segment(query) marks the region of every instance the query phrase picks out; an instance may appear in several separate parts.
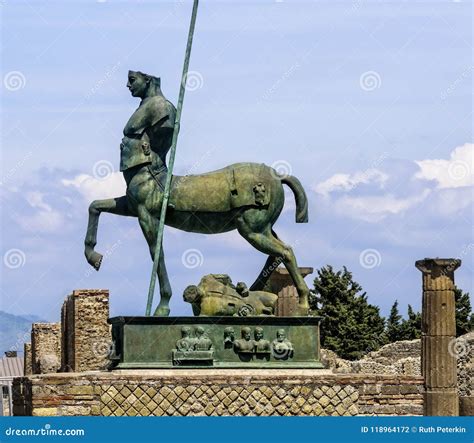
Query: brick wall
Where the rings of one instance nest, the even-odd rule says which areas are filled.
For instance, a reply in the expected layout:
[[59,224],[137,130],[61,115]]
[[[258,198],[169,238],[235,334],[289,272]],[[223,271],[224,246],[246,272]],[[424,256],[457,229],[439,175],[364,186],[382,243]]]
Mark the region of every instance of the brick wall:
[[24,375],[27,376],[32,374],[32,354],[31,343],[24,343]]
[[62,334],[62,350],[61,361],[62,371],[79,372],[104,369],[108,363],[107,357],[111,341],[110,327],[107,323],[109,312],[109,290],[75,290],[65,301],[61,312]]
[[60,367],[61,356],[60,355],[60,323],[32,323],[31,340],[32,368],[33,374],[40,374],[54,372],[58,371]]

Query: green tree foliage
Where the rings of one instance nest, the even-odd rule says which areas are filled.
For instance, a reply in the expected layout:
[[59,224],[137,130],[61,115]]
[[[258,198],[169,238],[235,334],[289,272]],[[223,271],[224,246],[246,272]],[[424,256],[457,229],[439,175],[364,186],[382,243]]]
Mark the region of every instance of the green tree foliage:
[[400,340],[408,340],[419,339],[421,336],[421,313],[414,311],[410,304],[408,306],[407,319],[403,319],[401,325],[401,336]]
[[398,301],[396,300],[392,306],[389,317],[387,323],[386,335],[389,342],[393,342],[401,340],[402,329],[401,324],[402,317],[399,313],[398,306]]
[[332,350],[345,359],[357,359],[368,352],[376,350],[382,345],[386,343],[385,332],[385,320],[380,314],[379,308],[368,303],[366,294],[358,283],[353,280],[352,275],[345,267],[336,273],[330,265],[319,270],[314,282],[314,288],[310,297],[311,314],[324,316],[321,328],[321,347]]
[[[407,319],[402,319],[398,311],[398,302],[395,301],[388,319],[386,334],[389,342],[393,342],[401,340],[411,340],[421,338],[421,313],[414,311],[410,304],[408,306]],[[456,334],[458,336],[465,334],[474,330],[474,316],[471,305],[469,293],[465,293],[457,287],[454,292],[455,296]]]
[[456,336],[463,335],[474,330],[474,315],[472,311],[472,306],[471,306],[469,293],[464,293],[461,289],[457,288],[455,290],[456,316]]
[[407,319],[405,319],[399,314],[398,305],[398,301],[395,301],[391,309],[390,315],[387,321],[387,325],[386,334],[389,342],[394,342],[404,340],[413,340],[421,337],[421,313],[414,311],[410,304],[408,307]]

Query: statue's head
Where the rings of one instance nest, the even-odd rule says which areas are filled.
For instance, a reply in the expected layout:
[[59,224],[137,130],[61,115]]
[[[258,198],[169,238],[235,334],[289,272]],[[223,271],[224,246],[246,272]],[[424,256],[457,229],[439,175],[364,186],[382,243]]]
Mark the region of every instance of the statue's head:
[[233,341],[235,337],[235,332],[233,327],[226,327],[224,330],[224,339],[229,339]]
[[181,330],[182,337],[185,338],[189,337],[191,334],[191,328],[188,326],[183,326]]
[[205,335],[205,331],[203,327],[202,326],[198,326],[195,330],[196,337],[203,337],[201,336]]
[[277,340],[281,342],[285,340],[286,338],[286,333],[284,329],[279,329],[277,332]]
[[185,301],[192,304],[197,304],[202,298],[203,294],[202,290],[198,287],[194,285],[189,285],[191,286],[186,287],[183,293],[183,297],[184,301]]
[[155,95],[156,90],[160,90],[160,78],[147,74],[143,73],[139,71],[129,71],[128,76],[127,87],[130,91],[132,96],[137,97],[144,98],[150,95]]
[[243,339],[247,340],[247,341],[251,339],[251,329],[248,327],[243,327],[241,331],[241,335]]
[[257,327],[254,332],[254,336],[255,340],[259,341],[259,340],[263,339],[264,335],[264,333],[263,328],[259,327]]
[[249,291],[245,283],[243,282],[238,282],[236,286],[236,291],[243,297],[245,297],[249,296]]

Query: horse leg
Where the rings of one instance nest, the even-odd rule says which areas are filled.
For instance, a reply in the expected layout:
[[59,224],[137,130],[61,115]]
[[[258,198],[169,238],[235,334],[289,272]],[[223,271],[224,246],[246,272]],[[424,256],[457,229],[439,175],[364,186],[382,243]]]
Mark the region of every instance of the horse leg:
[[118,198],[100,200],[96,200],[91,203],[89,207],[89,214],[88,225],[85,240],[85,255],[88,263],[98,271],[100,267],[103,257],[100,253],[97,253],[94,249],[97,243],[97,235],[99,218],[101,212],[105,212],[123,216],[134,216],[129,209],[126,195]]
[[284,243],[279,239],[273,236],[269,226],[261,232],[253,232],[248,225],[241,219],[238,226],[239,233],[253,246],[260,251],[272,256],[281,257],[297,289],[299,297],[299,312],[303,314],[307,313],[309,306],[308,300],[310,291],[299,270],[297,264],[292,248]]
[[[169,302],[172,295],[172,291],[165,263],[164,256],[163,246],[162,244],[157,273],[160,289],[160,302],[154,313],[154,316],[169,316],[170,311]],[[148,244],[152,260],[154,260],[156,246],[158,225],[158,220],[150,214],[148,210],[143,206],[138,206],[138,212],[139,222],[144,235]]]
[[[283,261],[282,257],[278,257],[273,255],[269,255],[262,270],[259,275],[249,289],[252,291],[259,291],[263,290],[272,273]],[[277,234],[272,230],[272,235],[276,238],[278,238]]]

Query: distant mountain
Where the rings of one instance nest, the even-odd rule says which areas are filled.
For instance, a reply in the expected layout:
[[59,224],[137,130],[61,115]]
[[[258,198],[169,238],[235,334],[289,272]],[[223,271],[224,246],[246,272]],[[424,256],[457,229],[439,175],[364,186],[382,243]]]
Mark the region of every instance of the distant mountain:
[[21,353],[23,352],[23,343],[30,342],[31,323],[45,321],[35,315],[16,316],[0,310],[0,357],[3,357],[5,351],[12,350],[16,350]]

